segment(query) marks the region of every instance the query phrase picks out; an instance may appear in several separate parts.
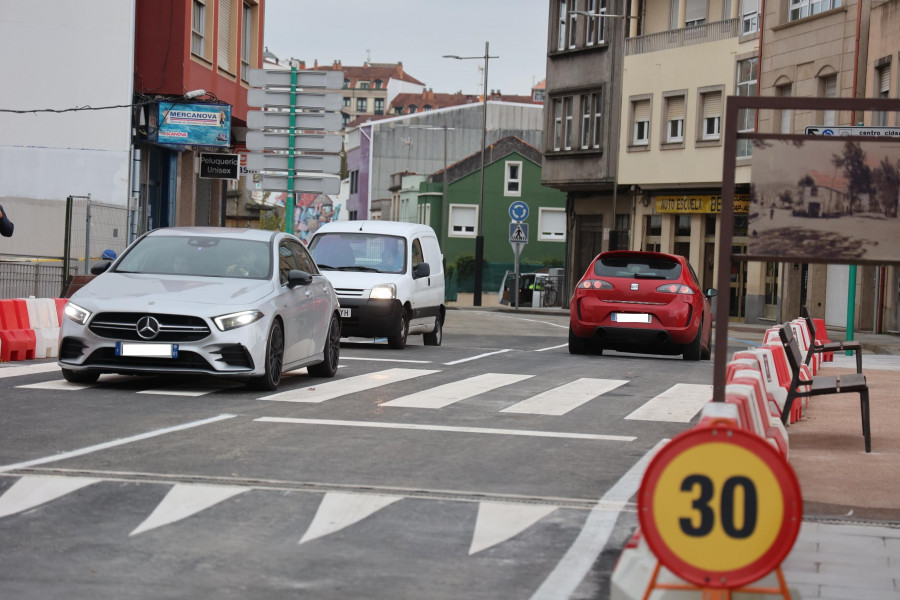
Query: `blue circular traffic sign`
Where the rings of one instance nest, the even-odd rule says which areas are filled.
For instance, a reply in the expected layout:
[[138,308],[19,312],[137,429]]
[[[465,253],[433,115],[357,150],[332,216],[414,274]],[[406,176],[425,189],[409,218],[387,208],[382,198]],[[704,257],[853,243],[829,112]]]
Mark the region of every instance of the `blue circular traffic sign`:
[[515,201],[510,204],[509,211],[510,216],[513,221],[522,222],[528,217],[529,213],[528,205],[522,201]]

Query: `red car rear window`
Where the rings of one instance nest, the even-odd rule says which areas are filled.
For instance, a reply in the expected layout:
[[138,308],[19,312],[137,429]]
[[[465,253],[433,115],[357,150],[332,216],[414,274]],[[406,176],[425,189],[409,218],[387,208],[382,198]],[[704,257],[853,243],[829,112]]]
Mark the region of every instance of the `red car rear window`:
[[680,263],[666,258],[640,257],[628,256],[601,258],[594,263],[594,275],[601,277],[613,277],[642,279],[677,280],[681,278],[682,267]]

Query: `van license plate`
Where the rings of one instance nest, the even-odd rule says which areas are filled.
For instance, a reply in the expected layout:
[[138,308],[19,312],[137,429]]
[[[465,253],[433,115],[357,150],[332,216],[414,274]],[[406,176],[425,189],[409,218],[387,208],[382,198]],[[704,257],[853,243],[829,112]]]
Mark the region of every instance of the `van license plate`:
[[350,318],[351,316],[351,309],[349,308],[340,308],[340,316],[343,318]]

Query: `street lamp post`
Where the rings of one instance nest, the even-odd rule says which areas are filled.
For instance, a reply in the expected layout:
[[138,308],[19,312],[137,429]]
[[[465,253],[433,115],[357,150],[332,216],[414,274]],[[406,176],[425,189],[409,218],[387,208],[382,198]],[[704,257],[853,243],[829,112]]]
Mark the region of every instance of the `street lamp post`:
[[486,130],[488,91],[488,68],[489,58],[499,58],[499,56],[489,56],[489,42],[485,42],[485,54],[481,56],[471,56],[443,55],[444,58],[452,58],[458,60],[480,59],[484,61],[483,106],[482,134],[480,178],[480,192],[476,235],[475,256],[475,275],[473,301],[473,306],[482,306],[482,297],[483,255],[484,246],[483,229],[484,193],[484,172],[486,137]]

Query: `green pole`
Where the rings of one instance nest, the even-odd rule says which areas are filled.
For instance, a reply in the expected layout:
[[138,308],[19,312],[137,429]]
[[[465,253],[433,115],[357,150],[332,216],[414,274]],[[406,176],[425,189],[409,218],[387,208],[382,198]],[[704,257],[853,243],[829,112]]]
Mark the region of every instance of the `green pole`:
[[291,71],[290,110],[289,121],[288,168],[287,191],[287,196],[285,204],[285,232],[293,234],[294,196],[294,183],[293,179],[295,138],[297,85],[298,69],[292,64]]
[[[854,321],[855,313],[856,291],[856,278],[857,272],[856,265],[850,265],[849,269],[848,298],[846,336],[846,340],[850,341],[854,339]],[[848,350],[845,353],[846,356],[852,356],[854,351]]]

